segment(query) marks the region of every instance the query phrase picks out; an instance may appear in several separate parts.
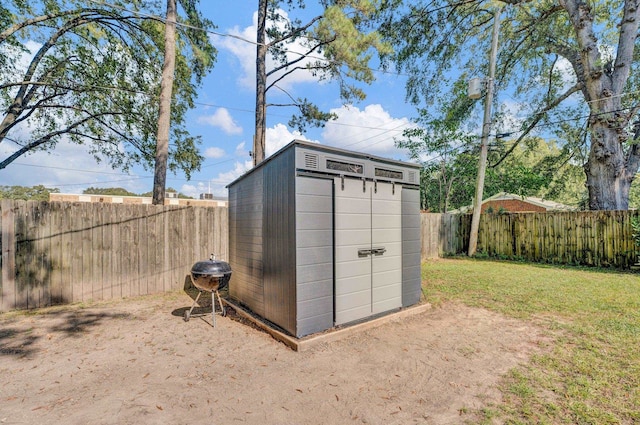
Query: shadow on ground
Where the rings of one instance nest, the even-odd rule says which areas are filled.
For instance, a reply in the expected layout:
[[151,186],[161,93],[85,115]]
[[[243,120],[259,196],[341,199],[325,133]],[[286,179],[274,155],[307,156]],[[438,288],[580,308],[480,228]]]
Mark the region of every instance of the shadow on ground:
[[[94,312],[82,310],[70,311],[48,312],[34,315],[31,327],[24,327],[13,326],[9,323],[0,330],[0,356],[10,356],[23,357],[37,354],[39,350],[35,344],[45,336],[72,337],[80,337],[91,329],[106,320],[132,317],[127,313]],[[46,316],[50,325],[43,329],[38,328],[38,318],[42,316]]]

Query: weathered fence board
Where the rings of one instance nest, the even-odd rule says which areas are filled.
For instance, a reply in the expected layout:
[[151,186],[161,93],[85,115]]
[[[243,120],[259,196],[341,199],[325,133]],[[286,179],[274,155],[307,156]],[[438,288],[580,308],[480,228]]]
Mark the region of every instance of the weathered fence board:
[[[482,214],[480,220],[477,251],[493,257],[523,259],[528,261],[564,264],[574,264],[604,267],[629,268],[636,263],[636,250],[632,236],[631,220],[640,214],[636,211],[586,211],[580,212],[520,213],[506,214]],[[423,258],[465,253],[468,241],[471,215],[434,214],[422,213],[423,234],[432,233],[424,237],[432,237],[435,231],[443,236],[438,254],[433,251],[433,244],[423,242]]]
[[70,203],[0,200],[0,266],[0,312],[18,309],[37,308],[58,304],[135,296],[182,288],[192,265],[214,252],[224,259],[227,254],[227,211],[222,207],[160,206],[147,205]]
[[[214,254],[220,259],[228,259],[228,209],[223,207],[161,206],[125,204],[70,203],[0,200],[0,311],[41,307],[55,304],[128,297],[182,288],[192,265]],[[478,252],[491,256],[539,262],[629,268],[636,263],[636,249],[632,237],[631,220],[640,214],[634,211],[486,214],[481,215],[478,243]],[[422,259],[467,252],[471,215],[425,214],[421,215]]]

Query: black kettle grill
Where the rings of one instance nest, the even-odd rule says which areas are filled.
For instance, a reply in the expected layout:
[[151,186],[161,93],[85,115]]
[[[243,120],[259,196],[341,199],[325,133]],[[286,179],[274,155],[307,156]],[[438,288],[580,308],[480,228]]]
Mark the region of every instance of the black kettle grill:
[[184,322],[189,321],[192,312],[198,300],[204,291],[211,292],[212,300],[212,315],[213,325],[215,328],[215,300],[216,294],[221,308],[222,315],[225,316],[226,312],[222,302],[218,291],[227,286],[231,277],[231,267],[227,262],[215,259],[215,255],[212,253],[209,260],[197,262],[192,266],[190,274],[192,284],[200,291],[190,309],[184,312]]

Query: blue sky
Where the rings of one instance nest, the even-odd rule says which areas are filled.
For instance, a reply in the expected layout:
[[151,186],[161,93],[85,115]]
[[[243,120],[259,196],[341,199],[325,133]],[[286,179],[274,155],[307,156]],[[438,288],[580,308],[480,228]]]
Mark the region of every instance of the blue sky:
[[[255,41],[255,20],[256,0],[235,0],[232,7],[225,1],[201,1],[201,13],[217,25],[216,32],[223,35],[212,35],[212,40],[218,51],[218,58],[214,68],[202,85],[195,109],[188,114],[188,129],[193,134],[202,136],[201,153],[206,157],[200,171],[193,173],[189,182],[182,173],[167,175],[167,186],[194,197],[210,191],[216,196],[227,196],[225,186],[250,168],[252,163],[249,153],[252,147],[254,124],[255,92],[254,85],[255,45],[224,35],[232,35]],[[269,108],[267,119],[267,154],[272,153],[292,140],[298,138],[338,147],[406,161],[406,153],[395,149],[393,138],[399,136],[403,130],[412,125],[410,119],[415,113],[414,108],[405,102],[405,77],[376,71],[376,80],[372,85],[364,87],[368,97],[362,103],[344,107],[339,98],[338,88],[335,84],[319,82],[307,73],[299,73],[286,80],[286,90],[296,97],[306,97],[323,108],[338,113],[338,120],[321,129],[312,128],[304,134],[296,133],[286,125],[293,111],[289,108]],[[51,153],[38,153],[20,158],[0,173],[0,185],[42,185],[56,187],[63,193],[80,193],[88,187],[122,187],[135,193],[151,191],[153,182],[152,172],[138,166],[128,174],[112,169],[103,163],[99,164],[80,147],[62,143]],[[289,100],[280,94],[270,92],[268,101],[276,103]]]

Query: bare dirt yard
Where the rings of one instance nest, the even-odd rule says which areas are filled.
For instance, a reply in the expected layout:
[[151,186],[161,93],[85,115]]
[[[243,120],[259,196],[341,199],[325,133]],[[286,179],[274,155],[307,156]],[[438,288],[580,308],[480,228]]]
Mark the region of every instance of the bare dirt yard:
[[14,313],[0,315],[0,424],[262,424],[448,424],[475,423],[473,410],[499,402],[501,395],[496,386],[507,370],[527,362],[531,355],[548,344],[540,328],[487,311],[450,303],[401,320],[389,322],[298,353],[240,318],[231,310],[227,317],[217,316],[217,327],[211,327],[211,314],[185,322],[181,316],[193,301],[185,292],[175,293],[126,300],[47,309],[34,314]]

